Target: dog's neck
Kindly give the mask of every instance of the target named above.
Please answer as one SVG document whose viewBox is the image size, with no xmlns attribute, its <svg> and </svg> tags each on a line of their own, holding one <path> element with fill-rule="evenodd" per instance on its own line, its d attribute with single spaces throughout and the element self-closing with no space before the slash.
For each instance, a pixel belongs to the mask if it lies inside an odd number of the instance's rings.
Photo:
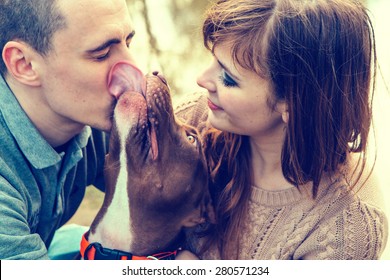
<svg viewBox="0 0 390 280">
<path fill-rule="evenodd" d="M 130 250 L 133 254 L 142 255 L 148 255 L 155 254 L 160 252 L 173 251 L 179 249 L 183 246 L 184 238 L 184 231 L 174 232 L 167 232 L 163 230 L 157 231 L 153 233 L 141 233 L 144 231 L 140 230 L 140 234 L 135 234 L 137 242 L 133 242 Z"/>
<path fill-rule="evenodd" d="M 158 218 L 156 214 L 150 213 L 143 209 L 141 205 L 134 206 L 130 204 L 127 185 L 125 181 L 126 176 L 120 171 L 114 188 L 108 187 L 106 193 L 103 204 L 97 216 L 91 226 L 89 237 L 89 242 L 97 242 L 106 248 L 115 249 L 131 253 L 137 255 L 146 255 L 168 250 L 174 250 L 178 248 L 183 240 L 182 228 L 179 221 L 164 216 L 159 213 Z"/>
<path fill-rule="evenodd" d="M 136 255 L 149 255 L 165 251 L 172 251 L 179 248 L 184 240 L 184 234 L 182 230 L 178 228 L 169 227 L 165 221 L 158 221 L 149 219 L 144 217 L 147 221 L 143 222 L 141 221 L 142 217 L 137 221 L 133 221 L 130 217 L 128 224 L 123 221 L 121 223 L 117 216 L 113 216 L 117 212 L 115 208 L 109 208 L 100 223 L 91 228 L 89 236 L 89 243 L 97 242 L 106 248 L 121 250 Z M 156 223 L 152 226 L 150 223 Z"/>
</svg>

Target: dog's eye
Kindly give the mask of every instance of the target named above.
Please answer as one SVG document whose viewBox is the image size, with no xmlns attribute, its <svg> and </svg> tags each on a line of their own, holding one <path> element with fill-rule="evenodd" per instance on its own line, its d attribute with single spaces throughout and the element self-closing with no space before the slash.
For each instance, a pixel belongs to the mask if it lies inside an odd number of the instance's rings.
<svg viewBox="0 0 390 280">
<path fill-rule="evenodd" d="M 190 143 L 195 146 L 197 145 L 197 141 L 196 137 L 195 137 L 192 135 L 187 135 L 187 138 Z"/>
</svg>

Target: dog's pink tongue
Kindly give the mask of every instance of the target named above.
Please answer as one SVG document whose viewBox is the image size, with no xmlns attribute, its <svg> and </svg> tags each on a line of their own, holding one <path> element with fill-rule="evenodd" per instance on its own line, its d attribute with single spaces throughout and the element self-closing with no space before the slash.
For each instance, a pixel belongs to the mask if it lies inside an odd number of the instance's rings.
<svg viewBox="0 0 390 280">
<path fill-rule="evenodd" d="M 111 69 L 109 73 L 108 80 L 108 85 L 109 93 L 115 97 L 118 100 L 121 95 L 126 92 L 136 92 L 141 93 L 145 98 L 146 94 L 146 80 L 144 74 L 135 66 L 129 62 L 121 61 L 114 65 Z M 156 160 L 158 156 L 158 146 L 156 132 L 155 128 L 151 126 L 150 133 L 152 159 Z"/>
<path fill-rule="evenodd" d="M 145 78 L 142 72 L 137 67 L 133 65 L 129 62 L 124 61 L 120 61 L 111 68 L 108 78 L 108 85 L 109 93 L 117 99 L 121 96 L 120 95 L 127 91 L 133 91 L 141 93 L 145 96 Z"/>
<path fill-rule="evenodd" d="M 151 147 L 152 159 L 155 160 L 158 158 L 158 147 L 156 131 L 154 127 L 152 127 L 150 131 L 151 145 Z"/>
</svg>

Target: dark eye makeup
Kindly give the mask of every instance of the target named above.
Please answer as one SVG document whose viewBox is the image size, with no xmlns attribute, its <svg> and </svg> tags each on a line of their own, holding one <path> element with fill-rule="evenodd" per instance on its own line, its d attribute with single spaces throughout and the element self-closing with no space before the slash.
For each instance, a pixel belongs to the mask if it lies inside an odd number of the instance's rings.
<svg viewBox="0 0 390 280">
<path fill-rule="evenodd" d="M 222 70 L 222 72 L 219 78 L 225 87 L 234 87 L 238 86 L 237 82 L 224 70 Z"/>
</svg>

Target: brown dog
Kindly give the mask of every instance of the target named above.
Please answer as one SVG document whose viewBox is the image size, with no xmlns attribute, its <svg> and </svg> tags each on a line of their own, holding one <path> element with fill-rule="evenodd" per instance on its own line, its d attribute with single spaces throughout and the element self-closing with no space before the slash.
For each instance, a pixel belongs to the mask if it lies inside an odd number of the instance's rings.
<svg viewBox="0 0 390 280">
<path fill-rule="evenodd" d="M 165 259 L 174 258 L 183 241 L 183 229 L 201 223 L 211 214 L 206 161 L 202 149 L 201 141 L 196 130 L 177 121 L 172 108 L 172 103 L 168 86 L 164 78 L 156 73 L 145 78 L 137 68 L 125 62 L 122 62 L 113 67 L 109 80 L 111 93 L 119 98 L 114 113 L 114 123 L 110 138 L 109 153 L 106 158 L 105 169 L 106 192 L 103 204 L 83 241 L 81 252 L 84 258 L 93 259 Z"/>
</svg>

